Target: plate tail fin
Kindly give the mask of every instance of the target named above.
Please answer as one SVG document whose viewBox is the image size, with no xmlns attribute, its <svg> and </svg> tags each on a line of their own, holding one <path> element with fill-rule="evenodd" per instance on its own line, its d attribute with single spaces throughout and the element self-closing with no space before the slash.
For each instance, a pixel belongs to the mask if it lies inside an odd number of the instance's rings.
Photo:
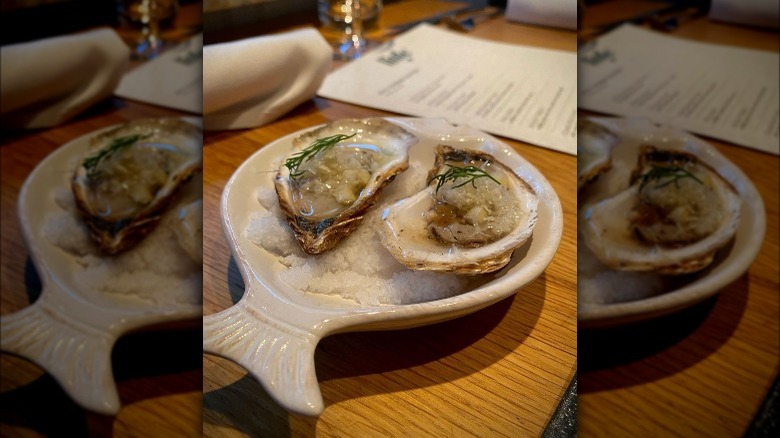
<svg viewBox="0 0 780 438">
<path fill-rule="evenodd" d="M 273 317 L 260 311 L 251 309 L 241 302 L 221 312 L 203 318 L 203 347 L 205 351 L 230 359 L 247 369 L 262 385 L 272 398 L 288 410 L 306 415 L 316 416 L 320 414 L 324 407 L 314 367 L 314 353 L 319 337 Z"/>
<path fill-rule="evenodd" d="M 53 376 L 69 396 L 85 408 L 98 413 L 115 416 L 121 406 L 111 367 L 111 351 L 116 340 L 114 335 L 84 323 L 64 314 L 45 300 L 38 300 L 32 305 L 17 312 L 0 317 L 0 349 L 27 358 L 42 367 Z"/>
</svg>

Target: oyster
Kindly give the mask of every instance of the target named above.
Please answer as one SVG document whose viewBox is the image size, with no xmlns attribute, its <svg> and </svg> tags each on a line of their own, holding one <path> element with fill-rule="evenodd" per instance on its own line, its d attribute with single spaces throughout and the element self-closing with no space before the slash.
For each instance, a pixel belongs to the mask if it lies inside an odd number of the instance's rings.
<svg viewBox="0 0 780 438">
<path fill-rule="evenodd" d="M 493 272 L 507 265 L 514 250 L 530 238 L 536 221 L 538 199 L 532 187 L 492 156 L 481 151 L 459 150 L 440 144 L 436 149 L 436 159 L 428 177 L 428 185 L 421 191 L 397 202 L 384 210 L 380 230 L 382 243 L 397 260 L 411 269 L 454 272 L 465 274 L 477 274 Z"/>
<path fill-rule="evenodd" d="M 397 125 L 383 119 L 347 119 L 334 122 L 304 134 L 294 140 L 292 150 L 280 167 L 275 180 L 275 186 L 280 206 L 302 249 L 309 254 L 319 254 L 332 248 L 359 225 L 367 211 L 375 202 L 382 188 L 408 167 L 408 149 L 418 141 L 417 137 Z"/>
<path fill-rule="evenodd" d="M 578 191 L 583 188 L 586 184 L 597 178 L 601 173 L 605 172 L 611 168 L 612 164 L 611 154 L 612 150 L 619 141 L 619 138 L 613 133 L 604 127 L 600 125 L 585 119 L 578 121 L 577 158 L 577 185 Z"/>
<path fill-rule="evenodd" d="M 178 119 L 142 119 L 129 122 L 93 138 L 87 152 L 79 161 L 70 185 L 80 214 L 89 228 L 91 235 L 104 253 L 115 254 L 130 248 L 153 230 L 165 208 L 169 203 L 180 185 L 202 168 L 202 133 L 200 128 Z"/>
<path fill-rule="evenodd" d="M 681 274 L 695 272 L 705 268 L 712 262 L 716 251 L 727 244 L 734 237 L 740 217 L 741 201 L 734 188 L 714 170 L 690 153 L 671 150 L 659 150 L 651 146 L 641 146 L 637 166 L 632 173 L 629 188 L 611 197 L 585 208 L 580 226 L 587 245 L 600 261 L 612 269 L 628 271 L 653 271 L 663 274 Z"/>
<path fill-rule="evenodd" d="M 193 261 L 198 265 L 202 265 L 203 213 L 202 199 L 198 199 L 178 209 L 176 216 L 176 220 L 173 228 L 176 240 L 180 246 Z"/>
</svg>

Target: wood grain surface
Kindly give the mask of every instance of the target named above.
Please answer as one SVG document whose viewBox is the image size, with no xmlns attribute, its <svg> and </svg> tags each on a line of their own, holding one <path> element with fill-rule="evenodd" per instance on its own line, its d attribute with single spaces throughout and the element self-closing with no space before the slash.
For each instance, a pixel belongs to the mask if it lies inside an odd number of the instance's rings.
<svg viewBox="0 0 780 438">
<path fill-rule="evenodd" d="M 115 416 L 100 415 L 85 410 L 73 402 L 50 375 L 29 361 L 6 353 L 0 354 L 0 435 L 13 437 L 58 436 L 80 437 L 199 436 L 201 432 L 202 369 L 201 365 L 202 339 L 201 321 L 196 319 L 146 328 L 120 338 L 112 351 L 112 367 L 123 409 Z M 182 116 L 181 112 L 122 99 L 113 98 L 100 103 L 73 119 L 50 129 L 3 131 L 0 140 L 0 173 L 2 177 L 0 196 L 0 313 L 4 315 L 18 311 L 34 302 L 41 293 L 41 285 L 22 238 L 17 215 L 17 197 L 22 184 L 38 163 L 60 146 L 80 136 L 105 127 L 139 118 Z M 201 4 L 189 3 L 181 8 L 174 27 L 197 28 L 201 18 Z"/>
<path fill-rule="evenodd" d="M 292 414 L 279 407 L 244 369 L 224 359 L 204 354 L 204 436 L 512 436 L 538 436 L 545 427 L 576 370 L 576 220 L 575 157 L 515 141 L 505 140 L 544 174 L 559 195 L 564 213 L 564 234 L 557 254 L 543 275 L 515 295 L 474 314 L 447 322 L 409 330 L 339 334 L 322 339 L 315 353 L 316 370 L 326 407 L 322 416 L 315 418 Z M 205 134 L 204 148 L 204 314 L 212 314 L 235 304 L 243 295 L 243 285 L 224 238 L 217 207 L 224 185 L 236 169 L 247 157 L 270 142 L 298 130 L 341 118 L 395 115 L 378 110 L 315 98 L 274 122 L 256 129 Z M 486 39 L 575 51 L 575 33 L 512 24 L 500 17 L 478 26 L 472 34 Z"/>
<path fill-rule="evenodd" d="M 578 347 L 579 365 L 579 436 L 742 436 L 747 430 L 778 373 L 778 345 L 780 310 L 778 291 L 780 258 L 778 188 L 780 184 L 780 160 L 777 156 L 705 138 L 751 178 L 765 202 L 767 229 L 766 238 L 757 258 L 746 274 L 724 288 L 717 296 L 679 313 L 653 321 L 612 330 L 590 331 L 580 330 Z M 732 45 L 778 52 L 778 33 L 711 22 L 704 17 L 684 24 L 671 34 L 698 41 Z M 596 5 L 585 14 L 585 26 L 594 25 L 647 9 L 650 2 L 618 2 Z"/>
</svg>

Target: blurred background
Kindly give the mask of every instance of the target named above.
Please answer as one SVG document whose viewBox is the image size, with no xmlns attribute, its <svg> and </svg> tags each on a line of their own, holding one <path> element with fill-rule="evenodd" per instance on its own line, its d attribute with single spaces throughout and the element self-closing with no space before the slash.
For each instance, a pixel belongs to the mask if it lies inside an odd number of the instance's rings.
<svg viewBox="0 0 780 438">
<path fill-rule="evenodd" d="M 118 27 L 121 23 L 119 12 L 127 2 L 123 0 L 110 1 L 102 0 L 11 0 L 0 2 L 0 23 L 3 29 L 0 44 L 5 45 L 70 33 L 100 26 Z M 200 5 L 201 0 L 166 0 L 161 3 L 172 4 L 178 3 L 177 10 L 179 6 Z M 192 8 L 186 7 L 187 14 L 197 11 L 199 16 L 201 8 Z M 163 24 L 170 26 L 172 19 Z"/>
<path fill-rule="evenodd" d="M 317 0 L 204 0 L 204 44 L 208 44 L 233 40 L 246 37 L 278 31 L 292 27 L 310 25 L 317 27 L 320 23 L 318 17 Z M 490 5 L 504 8 L 507 0 L 440 0 L 439 3 L 448 2 L 455 3 L 464 8 L 477 9 Z M 409 0 L 383 0 L 383 5 L 388 6 Z M 419 2 L 422 8 L 424 2 Z M 379 20 L 383 20 L 380 14 Z"/>
</svg>

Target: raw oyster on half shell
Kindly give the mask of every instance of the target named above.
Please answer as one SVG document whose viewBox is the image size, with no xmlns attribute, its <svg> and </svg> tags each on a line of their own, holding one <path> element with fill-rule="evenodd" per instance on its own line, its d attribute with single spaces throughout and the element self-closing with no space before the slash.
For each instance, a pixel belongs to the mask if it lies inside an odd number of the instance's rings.
<svg viewBox="0 0 780 438">
<path fill-rule="evenodd" d="M 376 201 L 383 187 L 395 178 L 397 174 L 408 168 L 408 149 L 418 141 L 417 137 L 399 126 L 380 118 L 370 119 L 349 119 L 336 121 L 301 135 L 293 141 L 293 148 L 281 165 L 275 180 L 275 186 L 280 206 L 302 249 L 309 254 L 319 254 L 332 248 L 359 225 L 367 211 Z"/>
<path fill-rule="evenodd" d="M 652 146 L 641 146 L 637 165 L 632 174 L 629 188 L 584 210 L 580 227 L 587 245 L 600 261 L 612 269 L 628 271 L 653 271 L 663 274 L 683 274 L 699 271 L 712 263 L 717 250 L 727 244 L 735 235 L 740 216 L 741 201 L 734 188 L 713 169 L 693 155 L 682 151 L 657 149 Z"/>
<path fill-rule="evenodd" d="M 174 233 L 177 242 L 187 255 L 198 265 L 202 265 L 203 261 L 203 203 L 202 199 L 198 199 L 190 203 L 181 207 L 177 212 L 175 226 L 173 227 Z"/>
<path fill-rule="evenodd" d="M 577 141 L 577 185 L 578 191 L 591 181 L 595 180 L 598 176 L 611 168 L 612 164 L 611 153 L 616 144 L 619 143 L 619 138 L 613 133 L 603 126 L 586 119 L 578 120 Z"/>
<path fill-rule="evenodd" d="M 531 186 L 514 172 L 487 153 L 470 150 L 460 150 L 440 144 L 436 149 L 435 163 L 428 176 L 428 184 L 423 190 L 392 205 L 383 212 L 380 230 L 383 244 L 396 259 L 411 269 L 441 271 L 465 274 L 479 274 L 493 272 L 507 265 L 514 250 L 525 243 L 531 236 L 537 217 L 538 198 Z"/>
<path fill-rule="evenodd" d="M 130 248 L 152 231 L 160 219 L 161 215 L 181 185 L 202 168 L 202 133 L 200 128 L 179 119 L 143 119 L 132 121 L 98 135 L 92 139 L 87 152 L 79 161 L 71 182 L 71 187 L 80 215 L 90 230 L 90 234 L 104 253 L 115 254 Z"/>
</svg>

